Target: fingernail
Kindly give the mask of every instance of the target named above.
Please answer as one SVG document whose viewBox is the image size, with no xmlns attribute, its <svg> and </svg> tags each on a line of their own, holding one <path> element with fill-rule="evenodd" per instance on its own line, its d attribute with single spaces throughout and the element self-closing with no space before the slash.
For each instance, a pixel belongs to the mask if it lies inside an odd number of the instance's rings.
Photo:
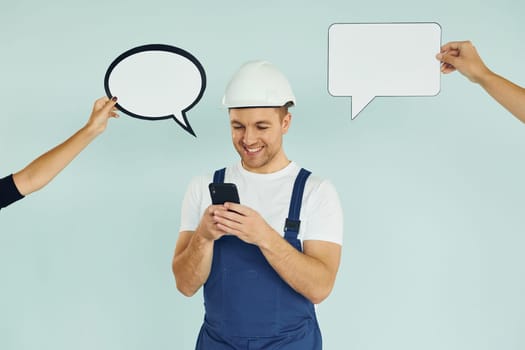
<svg viewBox="0 0 525 350">
<path fill-rule="evenodd" d="M 117 96 L 113 96 L 111 100 L 113 101 L 117 101 Z"/>
</svg>

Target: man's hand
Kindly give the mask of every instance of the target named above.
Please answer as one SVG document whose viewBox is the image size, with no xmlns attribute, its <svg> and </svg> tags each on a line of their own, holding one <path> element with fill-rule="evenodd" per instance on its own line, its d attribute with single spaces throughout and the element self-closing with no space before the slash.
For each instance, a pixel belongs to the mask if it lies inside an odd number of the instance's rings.
<svg viewBox="0 0 525 350">
<path fill-rule="evenodd" d="M 269 235 L 273 232 L 275 232 L 267 222 L 262 218 L 258 212 L 248 207 L 234 203 L 225 203 L 220 210 L 214 210 L 214 215 L 213 217 L 218 230 L 232 234 L 247 243 L 253 244 L 260 246 Z"/>
<path fill-rule="evenodd" d="M 227 232 L 220 228 L 217 223 L 216 216 L 220 216 L 222 212 L 228 212 L 223 205 L 212 205 L 207 208 L 202 217 L 196 232 L 202 238 L 208 241 L 214 241 L 222 237 Z"/>
</svg>

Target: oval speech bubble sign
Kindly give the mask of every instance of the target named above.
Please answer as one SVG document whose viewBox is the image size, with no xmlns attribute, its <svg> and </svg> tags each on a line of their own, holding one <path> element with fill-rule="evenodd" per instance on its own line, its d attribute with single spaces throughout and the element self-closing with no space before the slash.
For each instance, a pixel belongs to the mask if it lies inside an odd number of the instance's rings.
<svg viewBox="0 0 525 350">
<path fill-rule="evenodd" d="M 108 98 L 118 96 L 117 108 L 131 117 L 149 120 L 159 120 L 173 118 L 184 130 L 196 137 L 187 119 L 186 113 L 197 104 L 202 97 L 206 86 L 206 75 L 203 67 L 193 55 L 186 51 L 174 46 L 159 44 L 150 44 L 133 48 L 118 56 L 110 65 L 105 75 L 104 86 Z"/>
</svg>

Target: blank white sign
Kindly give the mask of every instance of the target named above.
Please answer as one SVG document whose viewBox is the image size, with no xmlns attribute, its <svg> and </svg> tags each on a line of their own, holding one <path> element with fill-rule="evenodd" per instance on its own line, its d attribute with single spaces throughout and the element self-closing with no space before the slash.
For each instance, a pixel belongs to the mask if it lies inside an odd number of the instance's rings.
<svg viewBox="0 0 525 350">
<path fill-rule="evenodd" d="M 352 96 L 352 119 L 377 96 L 433 96 L 438 94 L 440 90 L 440 63 L 435 57 L 440 50 L 441 42 L 441 27 L 436 23 L 371 23 L 367 24 L 333 24 L 329 29 L 328 86 L 329 93 L 334 96 Z"/>
</svg>

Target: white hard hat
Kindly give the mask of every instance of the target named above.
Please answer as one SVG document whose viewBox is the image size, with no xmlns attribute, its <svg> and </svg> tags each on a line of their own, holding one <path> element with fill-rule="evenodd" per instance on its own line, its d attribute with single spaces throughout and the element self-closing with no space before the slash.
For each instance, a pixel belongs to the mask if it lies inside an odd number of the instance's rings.
<svg viewBox="0 0 525 350">
<path fill-rule="evenodd" d="M 252 61 L 244 64 L 234 75 L 226 88 L 223 100 L 223 105 L 228 108 L 259 107 L 280 107 L 290 102 L 295 104 L 296 100 L 289 83 L 285 76 L 271 63 L 264 61 Z"/>
</svg>

